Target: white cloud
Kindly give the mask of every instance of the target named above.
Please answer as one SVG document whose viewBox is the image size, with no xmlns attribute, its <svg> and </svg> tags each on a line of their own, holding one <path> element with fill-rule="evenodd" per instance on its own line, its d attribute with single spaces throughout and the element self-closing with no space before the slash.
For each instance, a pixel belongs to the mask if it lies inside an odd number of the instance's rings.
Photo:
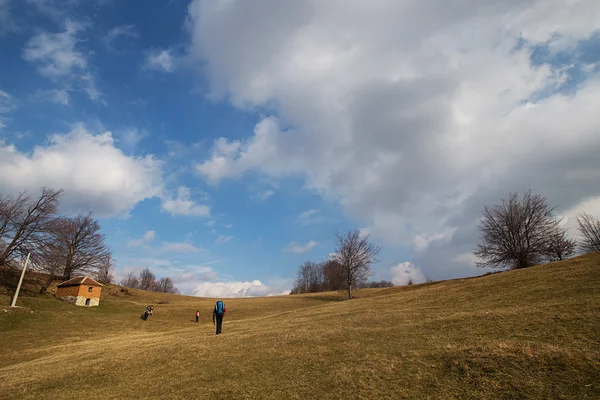
<svg viewBox="0 0 600 400">
<path fill-rule="evenodd" d="M 445 232 L 429 234 L 417 234 L 413 236 L 413 246 L 416 252 L 424 252 L 432 241 L 436 240 L 440 241 L 441 240 L 445 241 L 445 243 L 449 242 L 456 229 L 450 229 Z"/>
<path fill-rule="evenodd" d="M 139 245 L 147 244 L 153 241 L 155 237 L 155 231 L 153 230 L 148 230 L 150 231 L 146 231 L 144 235 L 139 239 L 133 239 L 128 242 L 127 246 L 130 247 L 141 246 Z"/>
<path fill-rule="evenodd" d="M 206 226 L 209 226 L 210 227 L 215 225 L 215 221 L 213 220 L 206 222 Z"/>
<path fill-rule="evenodd" d="M 81 51 L 77 48 L 77 40 L 76 35 L 82 28 L 80 25 L 72 21 L 68 20 L 65 25 L 65 31 L 57 33 L 41 32 L 31 38 L 25 45 L 23 52 L 23 58 L 28 61 L 39 63 L 38 72 L 42 75 L 47 77 L 56 78 L 67 76 L 77 70 L 84 70 L 87 66 L 87 62 L 85 57 Z"/>
<path fill-rule="evenodd" d="M 194 296 L 202 297 L 219 298 L 252 297 L 282 295 L 289 294 L 290 290 L 278 290 L 275 288 L 265 285 L 259 280 L 255 280 L 251 281 L 223 282 L 204 282 L 197 284 L 193 292 Z"/>
<path fill-rule="evenodd" d="M 271 197 L 275 192 L 275 191 L 269 189 L 269 190 L 262 191 L 258 196 L 261 201 L 264 201 Z"/>
<path fill-rule="evenodd" d="M 202 252 L 206 250 L 196 246 L 191 243 L 187 242 L 164 242 L 156 249 L 161 253 L 191 253 Z"/>
<path fill-rule="evenodd" d="M 37 70 L 39 74 L 57 82 L 63 82 L 67 79 L 86 93 L 91 100 L 96 100 L 100 98 L 101 94 L 96 87 L 94 76 L 89 72 L 87 59 L 78 45 L 77 35 L 85 29 L 83 25 L 71 20 L 65 20 L 65 30 L 57 33 L 41 32 L 35 35 L 27 41 L 22 53 L 23 60 L 38 64 Z M 65 101 L 65 94 L 61 93 L 57 99 L 63 102 Z"/>
<path fill-rule="evenodd" d="M 31 152 L 21 152 L 15 146 L 0 142 L 0 193 L 14 193 L 26 189 L 33 193 L 42 185 L 65 190 L 61 205 L 68 212 L 82 212 L 93 211 L 97 217 L 122 215 L 127 213 L 139 202 L 145 199 L 160 196 L 162 192 L 162 163 L 150 155 L 139 157 L 128 157 L 115 147 L 111 132 L 96 134 L 90 133 L 82 123 L 78 123 L 66 134 L 53 134 L 48 137 L 48 144 L 35 146 Z"/>
<path fill-rule="evenodd" d="M 426 278 L 419 268 L 416 267 L 409 262 L 403 262 L 391 268 L 390 270 L 392 277 L 392 284 L 399 286 L 406 285 L 410 282 L 416 284 L 425 282 Z"/>
<path fill-rule="evenodd" d="M 306 253 L 313 249 L 314 247 L 318 245 L 318 243 L 312 240 L 303 245 L 293 242 L 289 244 L 281 250 L 284 252 L 289 252 L 297 254 L 301 254 Z"/>
<path fill-rule="evenodd" d="M 302 212 L 298 217 L 298 222 L 302 225 L 306 225 L 310 224 L 324 221 L 326 219 L 321 215 L 321 211 L 317 209 L 309 209 L 309 210 Z"/>
<path fill-rule="evenodd" d="M 566 210 L 600 193 L 599 123 L 596 110 L 600 107 L 600 79 L 596 74 L 578 85 L 576 94 L 567 96 L 555 91 L 567 81 L 568 69 L 531 64 L 532 45 L 544 43 L 560 34 L 561 40 L 551 46 L 577 54 L 577 41 L 591 38 L 600 28 L 600 2 L 593 0 L 470 1 L 448 8 L 442 0 L 428 2 L 383 0 L 373 4 L 355 1 L 336 5 L 326 2 L 295 1 L 292 5 L 274 1 L 251 5 L 245 2 L 217 3 L 195 0 L 189 6 L 191 42 L 188 55 L 210 76 L 212 98 L 227 99 L 240 108 L 272 111 L 255 126 L 253 134 L 242 140 L 216 139 L 208 158 L 197 163 L 197 172 L 211 185 L 226 179 L 239 179 L 249 172 L 273 178 L 302 177 L 307 189 L 339 201 L 348 218 L 366 222 L 367 231 L 388 245 L 417 247 L 414 263 L 441 278 L 450 273 L 474 273 L 473 267 L 458 255 L 473 251 L 478 236 L 475 226 L 483 204 L 497 202 L 510 191 L 530 188 Z M 521 38 L 527 45 L 516 47 Z"/>
<path fill-rule="evenodd" d="M 11 32 L 15 32 L 19 30 L 19 26 L 16 22 L 14 16 L 11 12 L 11 9 L 14 4 L 12 0 L 0 0 L 0 36 L 4 35 Z"/>
<path fill-rule="evenodd" d="M 218 244 L 222 244 L 227 242 L 234 238 L 232 237 L 234 236 L 229 236 L 221 235 L 217 238 L 216 243 Z"/>
<path fill-rule="evenodd" d="M 13 110 L 15 106 L 13 98 L 7 93 L 1 90 L 0 91 L 0 132 L 6 125 L 6 121 L 9 119 L 2 115 L 8 113 Z"/>
<path fill-rule="evenodd" d="M 466 253 L 458 254 L 454 259 L 454 261 L 465 263 L 468 265 L 475 265 L 475 264 L 478 260 L 478 258 L 472 253 L 474 252 L 464 252 Z"/>
<path fill-rule="evenodd" d="M 141 130 L 135 127 L 126 127 L 117 131 L 118 137 L 118 141 L 123 144 L 123 146 L 129 150 L 134 150 L 142 139 L 149 136 L 148 132 L 144 130 Z"/>
<path fill-rule="evenodd" d="M 13 98 L 7 93 L 1 90 L 0 91 L 0 113 L 4 114 L 9 112 L 13 110 L 15 106 Z"/>
<path fill-rule="evenodd" d="M 174 216 L 189 216 L 206 217 L 210 216 L 210 207 L 206 205 L 198 204 L 195 201 L 191 200 L 191 192 L 189 188 L 182 186 L 178 188 L 178 194 L 176 199 L 163 199 L 162 204 L 162 209 Z"/>
<path fill-rule="evenodd" d="M 136 39 L 140 36 L 136 30 L 134 25 L 119 25 L 111 29 L 103 39 L 107 47 L 112 50 L 116 50 L 115 47 L 118 42 L 127 39 Z"/>
<path fill-rule="evenodd" d="M 579 233 L 578 228 L 577 217 L 581 212 L 585 212 L 600 220 L 600 196 L 586 198 L 580 203 L 569 209 L 564 211 L 561 215 L 563 219 L 560 224 L 567 229 L 570 237 L 577 239 L 579 238 Z"/>
<path fill-rule="evenodd" d="M 232 228 L 232 224 L 225 224 L 224 227 L 230 229 L 228 228 Z"/>
<path fill-rule="evenodd" d="M 52 89 L 50 90 L 37 90 L 34 96 L 37 100 L 48 101 L 55 103 L 63 105 L 69 105 L 71 102 L 71 98 L 68 89 Z"/>
<path fill-rule="evenodd" d="M 174 71 L 175 67 L 173 56 L 171 54 L 170 50 L 154 50 L 148 54 L 145 66 L 148 69 L 160 70 L 166 72 L 170 72 Z"/>
</svg>

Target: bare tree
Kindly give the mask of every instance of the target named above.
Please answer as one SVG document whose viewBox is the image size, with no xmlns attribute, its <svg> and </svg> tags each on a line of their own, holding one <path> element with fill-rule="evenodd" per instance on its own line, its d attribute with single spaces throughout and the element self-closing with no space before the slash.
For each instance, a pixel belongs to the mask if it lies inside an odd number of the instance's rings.
<svg viewBox="0 0 600 400">
<path fill-rule="evenodd" d="M 140 285 L 139 279 L 137 278 L 133 272 L 130 272 L 126 277 L 121 280 L 120 285 L 126 287 L 134 289 L 139 289 Z"/>
<path fill-rule="evenodd" d="M 554 261 L 558 261 L 566 259 L 570 257 L 575 253 L 576 243 L 574 240 L 568 238 L 567 235 L 566 230 L 560 227 L 557 227 L 556 231 L 550 235 L 548 247 L 547 252 L 547 258 L 550 262 Z"/>
<path fill-rule="evenodd" d="M 577 218 L 578 225 L 581 238 L 578 244 L 581 250 L 585 253 L 600 251 L 600 220 L 585 212 L 581 212 Z"/>
<path fill-rule="evenodd" d="M 114 282 L 115 276 L 114 272 L 115 266 L 115 262 L 112 257 L 108 256 L 104 262 L 99 266 L 96 272 L 96 280 L 101 283 L 106 284 L 110 284 Z"/>
<path fill-rule="evenodd" d="M 45 240 L 49 225 L 56 216 L 62 191 L 42 187 L 38 196 L 33 198 L 25 192 L 21 192 L 16 198 L 8 197 L 0 198 L 0 265 L 7 264 L 16 258 L 25 256 L 28 251 L 32 251 L 32 261 L 36 260 L 37 254 L 36 250 L 42 246 Z"/>
<path fill-rule="evenodd" d="M 334 260 L 327 260 L 322 265 L 325 288 L 324 290 L 340 290 L 345 288 L 344 282 L 345 282 L 344 268 L 338 261 Z"/>
<path fill-rule="evenodd" d="M 380 251 L 379 247 L 369 242 L 370 235 L 366 235 L 365 237 L 361 237 L 359 229 L 348 231 L 346 235 L 342 235 L 336 234 L 336 240 L 335 259 L 342 265 L 345 277 L 345 283 L 348 294 L 348 298 L 352 299 L 352 288 L 367 280 L 372 273 L 370 266 L 378 261 L 376 257 Z"/>
<path fill-rule="evenodd" d="M 140 272 L 139 279 L 139 289 L 152 291 L 156 291 L 157 285 L 156 276 L 148 269 L 150 268 L 146 268 Z"/>
<path fill-rule="evenodd" d="M 538 195 L 533 195 L 529 189 L 520 199 L 517 193 L 510 193 L 509 199 L 503 199 L 501 205 L 485 206 L 483 210 L 483 218 L 478 227 L 482 235 L 482 239 L 474 253 L 479 259 L 476 265 L 480 267 L 508 267 L 512 269 L 525 268 L 541 263 L 548 255 L 551 239 L 557 230 L 558 221 L 553 214 L 553 208 L 548 205 L 545 198 Z"/>
<path fill-rule="evenodd" d="M 52 264 L 45 263 L 40 267 L 50 274 L 47 284 L 42 289 L 42 293 L 56 278 L 69 279 L 76 273 L 95 273 L 111 258 L 111 249 L 104 243 L 105 236 L 100 232 L 101 228 L 98 222 L 89 213 L 85 215 L 79 215 L 73 218 L 64 217 L 53 220 L 49 225 L 49 232 L 50 236 L 47 242 L 45 256 L 54 261 L 63 263 L 57 271 Z"/>
<path fill-rule="evenodd" d="M 310 279 L 312 264 L 312 262 L 305 262 L 301 265 L 300 265 L 297 271 L 293 289 L 291 290 L 297 293 L 308 293 L 310 288 Z"/>
<path fill-rule="evenodd" d="M 171 278 L 167 277 L 163 277 L 158 281 L 157 286 L 157 291 L 159 292 L 175 294 L 179 294 L 180 292 L 175 286 Z"/>
</svg>

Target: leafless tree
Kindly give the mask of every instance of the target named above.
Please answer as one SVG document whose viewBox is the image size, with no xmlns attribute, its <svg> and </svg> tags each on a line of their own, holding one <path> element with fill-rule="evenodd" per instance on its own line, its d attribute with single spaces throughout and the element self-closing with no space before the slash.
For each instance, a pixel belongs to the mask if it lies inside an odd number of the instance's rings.
<svg viewBox="0 0 600 400">
<path fill-rule="evenodd" d="M 21 192 L 16 198 L 9 197 L 0 197 L 0 265 L 6 265 L 15 259 L 24 257 L 28 251 L 32 251 L 32 261 L 36 261 L 38 250 L 45 242 L 49 224 L 53 221 L 57 214 L 60 198 L 63 190 L 56 190 L 42 187 L 38 196 L 34 198 L 25 192 Z"/>
<path fill-rule="evenodd" d="M 600 251 L 600 221 L 584 211 L 577 216 L 578 228 L 581 237 L 578 244 L 581 250 L 585 253 Z"/>
<path fill-rule="evenodd" d="M 49 239 L 47 240 L 45 256 L 53 262 L 42 264 L 41 268 L 50 274 L 47 285 L 42 288 L 43 292 L 55 278 L 69 279 L 76 273 L 97 273 L 111 256 L 111 250 L 105 243 L 105 237 L 98 222 L 89 213 L 85 215 L 81 214 L 74 218 L 64 217 L 54 219 L 49 225 Z M 53 265 L 59 262 L 63 263 L 57 271 Z"/>
<path fill-rule="evenodd" d="M 322 267 L 325 287 L 325 290 L 333 291 L 334 290 L 341 290 L 345 288 L 344 284 L 345 280 L 344 268 L 338 261 L 334 260 L 328 260 L 324 262 Z"/>
<path fill-rule="evenodd" d="M 296 293 L 309 293 L 310 289 L 311 270 L 314 263 L 310 262 L 305 262 L 301 265 L 300 265 L 297 271 L 293 291 Z"/>
<path fill-rule="evenodd" d="M 137 278 L 133 272 L 130 272 L 126 277 L 121 280 L 120 285 L 126 287 L 134 289 L 139 289 L 140 285 L 139 279 Z"/>
<path fill-rule="evenodd" d="M 520 199 L 517 193 L 510 193 L 509 199 L 503 199 L 501 205 L 485 206 L 483 210 L 483 218 L 478 227 L 482 237 L 474 253 L 480 260 L 475 264 L 480 267 L 508 267 L 512 269 L 525 268 L 541 263 L 547 258 L 551 240 L 558 227 L 558 221 L 553 214 L 553 208 L 548 205 L 546 199 L 538 195 L 533 195 L 529 189 Z"/>
<path fill-rule="evenodd" d="M 575 253 L 576 243 L 574 240 L 568 238 L 566 230 L 560 227 L 557 227 L 556 231 L 550 235 L 548 247 L 547 252 L 547 258 L 550 262 L 554 261 L 558 261 L 566 259 L 570 257 Z"/>
<path fill-rule="evenodd" d="M 115 266 L 115 262 L 112 257 L 108 256 L 106 260 L 99 266 L 96 272 L 96 280 L 101 283 L 106 284 L 110 284 L 114 282 L 115 276 L 114 272 Z"/>
<path fill-rule="evenodd" d="M 348 294 L 348 298 L 352 299 L 352 288 L 367 280 L 372 273 L 370 266 L 378 261 L 376 257 L 381 249 L 377 246 L 369 242 L 370 235 L 361 237 L 359 229 L 347 231 L 346 235 L 336 234 L 336 240 L 335 259 L 342 265 L 345 277 L 345 283 Z"/>
<path fill-rule="evenodd" d="M 156 291 L 157 287 L 157 283 L 155 275 L 148 269 L 150 268 L 146 268 L 140 272 L 139 279 L 139 289 L 152 291 Z"/>
<path fill-rule="evenodd" d="M 167 277 L 163 277 L 158 281 L 157 286 L 157 291 L 159 292 L 175 294 L 179 294 L 180 292 L 175 286 L 171 278 Z"/>
</svg>

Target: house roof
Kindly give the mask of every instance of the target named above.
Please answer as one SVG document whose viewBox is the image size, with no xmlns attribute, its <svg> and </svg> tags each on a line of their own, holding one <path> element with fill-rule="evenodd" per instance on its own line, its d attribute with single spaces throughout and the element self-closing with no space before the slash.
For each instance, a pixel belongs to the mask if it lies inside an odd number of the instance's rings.
<svg viewBox="0 0 600 400">
<path fill-rule="evenodd" d="M 57 287 L 77 286 L 81 285 L 90 286 L 103 286 L 102 284 L 96 281 L 89 277 L 85 276 L 80 276 L 82 277 L 75 277 L 59 284 L 58 283 Z"/>
</svg>

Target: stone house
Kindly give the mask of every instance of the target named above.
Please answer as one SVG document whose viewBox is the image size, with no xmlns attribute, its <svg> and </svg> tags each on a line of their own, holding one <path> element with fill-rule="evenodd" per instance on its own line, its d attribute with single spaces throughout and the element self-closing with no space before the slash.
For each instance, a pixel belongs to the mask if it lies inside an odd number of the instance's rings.
<svg viewBox="0 0 600 400">
<path fill-rule="evenodd" d="M 98 306 L 99 304 L 102 287 L 103 285 L 96 281 L 86 276 L 70 279 L 57 285 L 56 296 L 62 300 L 76 305 L 88 307 L 93 306 Z"/>
</svg>

